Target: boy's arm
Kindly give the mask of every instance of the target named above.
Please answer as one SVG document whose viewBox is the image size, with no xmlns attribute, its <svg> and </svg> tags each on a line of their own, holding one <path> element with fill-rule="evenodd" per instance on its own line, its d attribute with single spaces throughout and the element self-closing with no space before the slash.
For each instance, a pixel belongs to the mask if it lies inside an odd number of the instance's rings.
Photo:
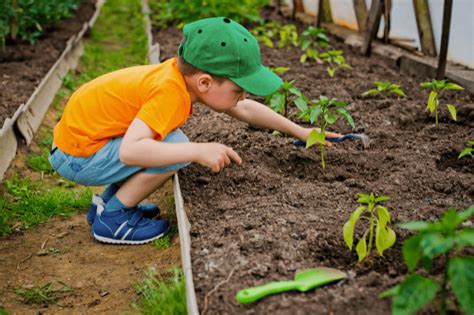
<svg viewBox="0 0 474 315">
<path fill-rule="evenodd" d="M 211 169 L 216 172 L 220 171 L 224 166 L 230 164 L 231 160 L 240 164 L 241 160 L 237 153 L 231 148 L 219 143 L 168 143 L 154 140 L 156 134 L 146 123 L 136 117 L 132 122 L 123 138 L 120 148 L 120 158 L 123 163 L 127 165 L 146 167 L 156 167 L 188 162 L 196 162 Z"/>
<path fill-rule="evenodd" d="M 250 99 L 246 99 L 237 103 L 237 106 L 225 112 L 235 118 L 242 121 L 262 127 L 280 131 L 281 132 L 292 136 L 302 141 L 306 142 L 308 136 L 312 129 L 317 129 L 319 132 L 319 128 L 306 128 L 302 127 L 281 115 L 273 111 L 265 105 Z M 334 138 L 342 136 L 341 134 L 329 132 L 325 132 L 327 137 Z"/>
</svg>

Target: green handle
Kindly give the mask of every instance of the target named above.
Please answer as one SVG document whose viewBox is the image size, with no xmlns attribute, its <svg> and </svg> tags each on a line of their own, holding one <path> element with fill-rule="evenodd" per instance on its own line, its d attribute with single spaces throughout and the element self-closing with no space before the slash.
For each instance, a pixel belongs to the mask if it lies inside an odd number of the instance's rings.
<svg viewBox="0 0 474 315">
<path fill-rule="evenodd" d="M 297 281 L 281 281 L 279 282 L 273 282 L 260 286 L 244 289 L 238 292 L 236 296 L 236 300 L 241 304 L 251 303 L 265 296 L 277 293 L 284 292 L 297 289 Z"/>
</svg>

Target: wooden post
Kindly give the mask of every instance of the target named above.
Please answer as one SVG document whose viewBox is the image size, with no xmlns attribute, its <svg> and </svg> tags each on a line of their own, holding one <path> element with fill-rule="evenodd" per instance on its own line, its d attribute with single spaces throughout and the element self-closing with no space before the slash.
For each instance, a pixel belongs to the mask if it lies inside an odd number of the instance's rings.
<svg viewBox="0 0 474 315">
<path fill-rule="evenodd" d="M 366 30 L 363 43 L 361 49 L 361 53 L 366 56 L 370 55 L 371 45 L 372 40 L 375 38 L 379 27 L 384 3 L 384 0 L 372 0 L 371 8 L 369 14 L 367 22 Z"/>
<path fill-rule="evenodd" d="M 439 57 L 437 73 L 437 79 L 440 80 L 444 78 L 445 73 L 447 56 L 449 39 L 450 31 L 451 17 L 453 0 L 445 0 L 444 4 L 443 17 L 442 33 L 440 50 Z"/>
<path fill-rule="evenodd" d="M 427 0 L 413 0 L 413 4 L 416 18 L 418 32 L 421 45 L 421 49 L 423 53 L 429 56 L 435 57 L 437 55 L 433 33 L 430 12 Z"/>
<path fill-rule="evenodd" d="M 315 22 L 316 27 L 320 27 L 322 22 L 329 23 L 333 22 L 332 21 L 332 16 L 330 4 L 329 0 L 319 0 L 318 5 L 318 11 L 316 17 L 316 24 Z"/>
<path fill-rule="evenodd" d="M 365 0 L 353 0 L 353 4 L 357 21 L 359 30 L 359 32 L 365 32 L 366 30 L 367 16 L 368 14 Z"/>
<path fill-rule="evenodd" d="M 384 30 L 383 39 L 385 43 L 388 43 L 389 41 L 389 35 L 391 24 L 391 14 L 392 0 L 385 0 L 383 5 L 384 19 Z"/>
</svg>

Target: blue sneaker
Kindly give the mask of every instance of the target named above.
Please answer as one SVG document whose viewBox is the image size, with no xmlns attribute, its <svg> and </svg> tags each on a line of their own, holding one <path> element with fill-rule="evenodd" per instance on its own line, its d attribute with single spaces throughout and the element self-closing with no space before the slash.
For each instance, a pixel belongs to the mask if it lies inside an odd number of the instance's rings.
<svg viewBox="0 0 474 315">
<path fill-rule="evenodd" d="M 136 208 L 144 213 L 144 218 L 153 219 L 158 219 L 160 215 L 160 209 L 157 205 L 153 204 L 139 204 Z M 87 221 L 89 225 L 92 225 L 97 211 L 97 207 L 100 203 L 100 205 L 105 206 L 103 199 L 98 195 L 94 194 L 92 198 L 92 201 L 89 207 L 87 215 Z"/>
<path fill-rule="evenodd" d="M 97 211 L 92 228 L 93 237 L 100 242 L 116 244 L 128 244 L 132 245 L 148 243 L 161 237 L 168 231 L 169 226 L 166 220 L 155 220 L 143 218 L 143 213 L 135 208 L 129 209 L 123 209 L 119 211 L 105 212 L 102 205 L 98 205 Z"/>
</svg>

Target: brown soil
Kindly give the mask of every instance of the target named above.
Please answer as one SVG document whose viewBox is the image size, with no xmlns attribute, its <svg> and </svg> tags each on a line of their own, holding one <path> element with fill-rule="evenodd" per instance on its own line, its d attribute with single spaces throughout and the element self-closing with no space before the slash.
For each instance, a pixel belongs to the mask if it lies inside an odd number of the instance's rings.
<svg viewBox="0 0 474 315">
<path fill-rule="evenodd" d="M 95 4 L 97 0 L 82 0 L 81 4 L 74 17 L 62 21 L 56 25 L 46 26 L 46 31 L 34 46 L 18 39 L 17 42 L 7 42 L 4 52 L 0 54 L 0 128 L 2 127 L 6 118 L 12 117 L 20 105 L 27 102 L 32 93 L 59 57 L 65 48 L 67 40 L 82 29 L 84 22 L 89 21 L 95 10 Z"/>
<path fill-rule="evenodd" d="M 406 273 L 401 254 L 401 244 L 407 233 L 394 226 L 398 239 L 394 247 L 385 252 L 383 259 L 375 253 L 364 263 L 358 265 L 356 253 L 350 253 L 342 238 L 342 226 L 356 206 L 356 193 L 372 193 L 388 195 L 391 199 L 386 204 L 391 212 L 394 224 L 416 219 L 431 220 L 437 218 L 449 207 L 463 209 L 474 202 L 474 158 L 457 159 L 457 154 L 474 136 L 474 108 L 472 96 L 467 93 L 446 93 L 441 104 L 454 103 L 459 110 L 457 123 L 449 120 L 446 108 L 441 109 L 439 126 L 435 128 L 434 119 L 425 110 L 428 93 L 418 84 L 429 79 L 401 75 L 376 56 L 365 59 L 332 37 L 332 45 L 345 51 L 346 59 L 354 70 L 337 73 L 335 78 L 329 78 L 323 65 L 313 63 L 299 64 L 300 51 L 292 48 L 277 50 L 261 46 L 264 65 L 290 67 L 290 71 L 282 75 L 283 79 L 292 80 L 312 99 L 324 95 L 346 101 L 357 125 L 355 132 L 365 132 L 371 139 L 370 149 L 365 150 L 358 142 L 347 142 L 335 145 L 326 151 L 326 171 L 321 170 L 319 148 L 306 149 L 294 146 L 291 138 L 274 136 L 270 131 L 254 128 L 224 115 L 215 113 L 204 106 L 196 106 L 184 130 L 193 142 L 220 142 L 234 148 L 244 160 L 241 166 L 232 165 L 216 175 L 199 165 L 192 165 L 183 171 L 180 181 L 191 225 L 193 272 L 198 304 L 202 312 L 207 296 L 209 301 L 207 310 L 212 314 L 390 314 L 390 301 L 377 299 L 378 294 L 398 282 Z M 295 271 L 318 266 L 328 266 L 346 271 L 349 275 L 348 280 L 303 294 L 295 292 L 275 295 L 246 306 L 236 304 L 235 295 L 241 289 L 274 281 L 293 279 Z M 387 97 L 360 98 L 361 93 L 371 88 L 374 80 L 390 81 L 401 85 L 407 94 L 407 98 Z M 163 59 L 174 55 L 181 36 L 179 31 L 168 29 L 155 31 L 155 40 L 161 44 Z M 331 131 L 350 132 L 349 127 L 339 120 Z M 232 273 L 230 280 L 209 296 L 210 291 Z M 434 313 L 434 307 L 425 312 Z M 433 273 L 439 273 L 439 265 Z"/>
</svg>

